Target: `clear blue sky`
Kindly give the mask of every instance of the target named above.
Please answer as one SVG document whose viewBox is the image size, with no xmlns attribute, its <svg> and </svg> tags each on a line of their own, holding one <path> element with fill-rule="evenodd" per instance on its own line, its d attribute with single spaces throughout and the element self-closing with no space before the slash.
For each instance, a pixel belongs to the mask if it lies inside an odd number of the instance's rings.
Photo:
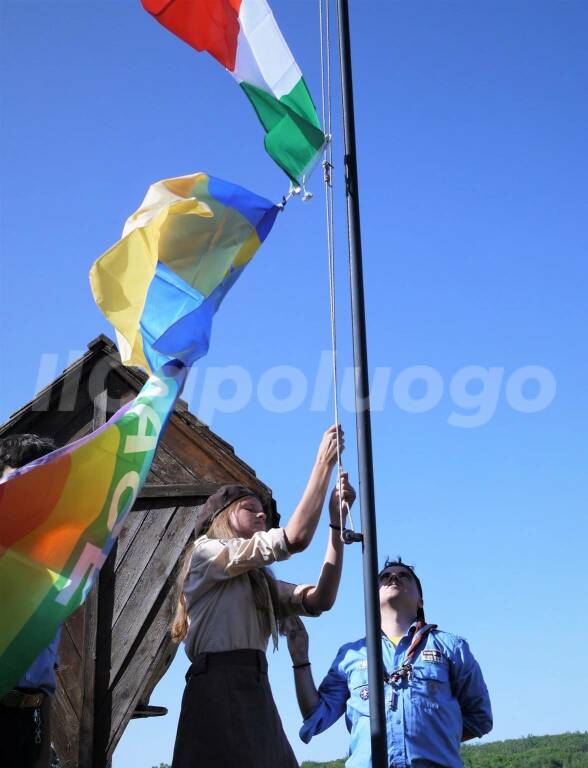
<svg viewBox="0 0 588 768">
<path fill-rule="evenodd" d="M 585 584 L 587 381 L 586 346 L 588 69 L 588 6 L 581 0 L 378 2 L 351 2 L 370 364 L 381 370 L 379 409 L 372 415 L 380 556 L 400 553 L 416 566 L 424 584 L 428 619 L 467 637 L 483 667 L 494 702 L 496 739 L 586 728 L 585 634 L 588 628 Z M 86 276 L 93 260 L 119 237 L 123 221 L 137 206 L 151 181 L 202 169 L 278 200 L 286 188 L 285 178 L 263 151 L 261 128 L 240 90 L 216 62 L 176 41 L 143 12 L 137 0 L 1 1 L 1 228 L 2 419 L 26 401 L 99 332 L 112 333 L 92 301 Z M 303 487 L 321 432 L 332 421 L 331 408 L 310 408 L 321 353 L 329 348 L 327 281 L 321 179 L 315 175 L 312 203 L 292 202 L 216 318 L 211 352 L 190 383 L 189 402 L 271 487 L 286 518 Z M 186 663 L 182 652 L 151 700 L 170 709 L 167 718 L 131 723 L 115 755 L 114 768 L 145 768 L 170 760 Z M 363 635 L 361 551 L 348 547 L 340 598 L 333 611 L 310 625 L 313 668 L 319 680 L 342 642 Z M 299 720 L 286 647 L 270 659 L 272 684 L 287 732 L 299 758 L 326 759 L 344 755 L 347 739 L 342 722 L 306 747 L 297 740 Z M 311 0 L 274 0 L 275 13 L 318 102 L 320 95 L 317 7 Z M 337 221 L 340 351 L 342 368 L 352 365 L 342 196 L 340 131 L 337 123 Z M 250 401 L 233 413 L 210 412 L 210 367 L 240 366 L 254 386 Z M 285 413 L 267 411 L 267 393 L 255 391 L 278 364 L 297 368 L 310 388 L 300 407 Z M 323 521 L 311 549 L 275 569 L 286 580 L 313 581 L 318 574 L 326 531 Z M 345 460 L 355 480 L 354 416 L 342 410 L 350 446 Z M 462 390 L 471 365 L 491 369 L 491 383 L 469 381 L 469 405 Z M 526 366 L 539 366 L 541 382 L 527 380 Z M 231 404 L 235 385 L 226 382 L 220 392 Z M 414 366 L 424 366 L 428 383 L 416 381 Z M 290 385 L 280 382 L 274 394 L 286 399 Z"/>
</svg>

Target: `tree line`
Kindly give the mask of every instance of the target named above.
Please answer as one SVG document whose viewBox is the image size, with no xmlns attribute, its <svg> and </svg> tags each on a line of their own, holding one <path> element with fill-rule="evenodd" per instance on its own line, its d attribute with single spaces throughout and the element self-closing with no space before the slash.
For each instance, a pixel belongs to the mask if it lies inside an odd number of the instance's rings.
<svg viewBox="0 0 588 768">
<path fill-rule="evenodd" d="M 485 744 L 467 745 L 462 746 L 462 757 L 465 768 L 588 768 L 588 732 L 571 732 L 562 734 L 549 736 L 528 736 L 524 738 L 493 742 Z M 303 762 L 301 768 L 344 768 L 345 757 L 337 760 L 324 762 Z M 151 768 L 170 768 L 169 764 L 161 764 Z"/>
</svg>

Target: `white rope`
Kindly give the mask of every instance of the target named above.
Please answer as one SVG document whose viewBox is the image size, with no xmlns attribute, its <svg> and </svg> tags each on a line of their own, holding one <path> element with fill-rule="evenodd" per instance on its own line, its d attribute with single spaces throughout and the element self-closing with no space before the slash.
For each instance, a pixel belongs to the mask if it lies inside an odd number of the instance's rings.
<svg viewBox="0 0 588 768">
<path fill-rule="evenodd" d="M 330 0 L 319 0 L 320 47 L 321 65 L 321 84 L 322 122 L 325 127 L 326 141 L 324 151 L 323 169 L 324 173 L 326 222 L 330 312 L 334 407 L 335 424 L 339 425 L 337 358 L 336 295 L 335 266 L 334 217 L 332 171 L 332 93 L 331 68 Z M 355 531 L 353 520 L 349 506 L 343 503 L 341 496 L 341 473 L 343 469 L 339 436 L 337 430 L 336 441 L 338 473 L 340 537 L 344 541 L 343 535 L 345 516 L 349 516 L 351 530 Z"/>
</svg>

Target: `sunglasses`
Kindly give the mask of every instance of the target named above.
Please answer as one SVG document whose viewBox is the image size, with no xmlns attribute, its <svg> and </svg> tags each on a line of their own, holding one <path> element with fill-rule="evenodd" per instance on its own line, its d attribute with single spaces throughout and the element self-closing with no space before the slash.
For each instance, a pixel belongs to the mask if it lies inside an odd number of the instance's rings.
<svg viewBox="0 0 588 768">
<path fill-rule="evenodd" d="M 414 578 L 409 572 L 405 571 L 398 572 L 384 572 L 378 575 L 378 581 L 380 585 L 386 585 L 390 583 L 394 580 L 398 582 L 405 582 Z"/>
</svg>

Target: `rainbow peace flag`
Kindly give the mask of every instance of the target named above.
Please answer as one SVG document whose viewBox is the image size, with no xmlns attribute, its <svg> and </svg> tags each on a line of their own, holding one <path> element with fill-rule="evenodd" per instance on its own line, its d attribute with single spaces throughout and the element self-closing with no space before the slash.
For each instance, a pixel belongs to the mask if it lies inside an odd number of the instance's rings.
<svg viewBox="0 0 588 768">
<path fill-rule="evenodd" d="M 232 74 L 249 99 L 266 131 L 264 143 L 268 153 L 293 181 L 298 183 L 316 163 L 325 140 L 313 101 L 301 72 L 279 28 L 266 0 L 141 0 L 143 6 L 158 22 L 198 51 L 207 51 Z"/>
<path fill-rule="evenodd" d="M 148 380 L 136 398 L 122 408 L 103 426 L 91 434 L 17 470 L 0 483 L 0 603 L 2 610 L 0 629 L 0 696 L 13 687 L 37 656 L 52 640 L 60 624 L 83 602 L 108 554 L 147 475 L 154 455 L 186 376 L 186 367 L 176 362 L 166 365 Z"/>
<path fill-rule="evenodd" d="M 279 209 L 271 202 L 241 187 L 201 173 L 159 181 L 150 187 L 140 208 L 127 220 L 121 239 L 95 262 L 90 273 L 90 282 L 95 301 L 115 328 L 122 362 L 154 371 L 166 362 L 176 358 L 189 366 L 208 352 L 213 317 L 224 297 L 270 232 Z"/>
</svg>

